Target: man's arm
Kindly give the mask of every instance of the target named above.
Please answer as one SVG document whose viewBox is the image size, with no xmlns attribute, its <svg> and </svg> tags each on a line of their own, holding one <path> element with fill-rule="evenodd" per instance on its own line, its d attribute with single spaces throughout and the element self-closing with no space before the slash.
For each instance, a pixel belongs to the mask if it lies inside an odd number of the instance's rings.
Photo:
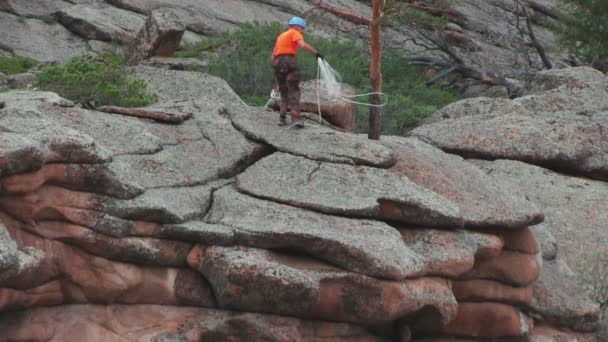
<svg viewBox="0 0 608 342">
<path fill-rule="evenodd" d="M 298 47 L 303 48 L 315 55 L 318 55 L 318 50 L 315 49 L 315 48 L 308 44 L 303 40 L 299 40 L 297 44 L 298 44 Z"/>
</svg>

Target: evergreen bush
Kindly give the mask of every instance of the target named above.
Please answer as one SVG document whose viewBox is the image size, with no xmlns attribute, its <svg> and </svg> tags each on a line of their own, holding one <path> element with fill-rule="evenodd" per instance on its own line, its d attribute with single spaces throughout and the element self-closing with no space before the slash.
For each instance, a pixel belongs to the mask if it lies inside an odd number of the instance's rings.
<svg viewBox="0 0 608 342">
<path fill-rule="evenodd" d="M 55 92 L 64 97 L 88 107 L 95 107 L 105 105 L 113 105 L 125 107 L 134 107 L 143 106 L 155 101 L 156 97 L 147 92 L 145 82 L 128 77 L 124 71 L 124 56 L 109 53 L 102 53 L 95 59 L 83 57 L 75 57 L 64 65 L 49 66 L 42 71 L 38 77 L 38 85 L 40 89 Z"/>
<path fill-rule="evenodd" d="M 38 61 L 27 57 L 0 57 L 0 72 L 8 75 L 12 75 L 26 72 L 38 64 Z"/>
<path fill-rule="evenodd" d="M 557 26 L 561 45 L 585 62 L 604 72 L 608 71 L 608 1 L 604 0 L 560 0 L 565 4 L 567 9 L 566 14 L 561 16 Z"/>
<path fill-rule="evenodd" d="M 277 36 L 286 29 L 285 25 L 252 23 L 243 25 L 241 29 L 226 36 L 210 39 L 182 50 L 176 55 L 184 57 L 209 58 L 209 73 L 226 80 L 239 96 L 250 105 L 264 105 L 275 82 L 274 71 L 271 66 L 271 54 Z M 418 124 L 420 120 L 449 103 L 458 100 L 458 96 L 454 93 L 443 90 L 436 86 L 426 86 L 427 77 L 418 69 L 408 64 L 403 55 L 385 53 L 383 60 L 383 90 L 389 97 L 389 103 L 384 108 L 384 134 L 401 134 Z M 332 67 L 342 75 L 343 81 L 355 87 L 357 93 L 366 93 L 370 91 L 369 70 L 369 46 L 349 40 L 336 37 L 320 37 L 306 32 L 305 40 L 322 52 Z M 302 81 L 317 78 L 317 65 L 314 56 L 306 51 L 302 51 L 297 55 Z M 357 111 L 359 131 L 367 131 L 369 107 L 359 106 Z M 359 101 L 368 102 L 368 98 L 362 97 Z"/>
</svg>

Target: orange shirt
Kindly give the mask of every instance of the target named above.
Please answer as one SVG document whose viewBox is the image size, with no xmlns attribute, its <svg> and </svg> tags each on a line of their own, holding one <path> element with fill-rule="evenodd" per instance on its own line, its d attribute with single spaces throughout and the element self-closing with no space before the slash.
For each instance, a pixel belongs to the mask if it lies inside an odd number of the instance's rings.
<svg viewBox="0 0 608 342">
<path fill-rule="evenodd" d="M 298 42 L 304 39 L 302 34 L 296 30 L 290 28 L 289 30 L 279 35 L 276 41 L 273 56 L 282 55 L 286 54 L 289 55 L 296 55 L 298 47 Z"/>
</svg>

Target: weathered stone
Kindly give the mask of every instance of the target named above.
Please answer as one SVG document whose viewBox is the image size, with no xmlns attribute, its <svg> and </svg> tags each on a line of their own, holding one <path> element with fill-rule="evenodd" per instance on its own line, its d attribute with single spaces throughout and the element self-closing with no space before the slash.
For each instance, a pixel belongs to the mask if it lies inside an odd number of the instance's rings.
<svg viewBox="0 0 608 342">
<path fill-rule="evenodd" d="M 22 73 L 20 74 L 13 75 L 8 78 L 7 84 L 10 88 L 17 89 L 25 89 L 34 85 L 37 81 L 37 76 L 32 73 Z"/>
<path fill-rule="evenodd" d="M 316 80 L 301 82 L 300 87 L 301 92 L 300 105 L 301 111 L 319 114 L 319 106 L 323 118 L 333 125 L 352 133 L 356 127 L 356 105 L 352 101 L 355 94 L 355 89 L 347 84 L 340 84 L 340 98 L 332 98 L 323 87 L 319 87 Z M 280 110 L 280 98 L 273 100 L 269 105 L 275 110 Z M 345 101 L 344 98 L 350 101 Z"/>
<path fill-rule="evenodd" d="M 582 288 L 578 286 L 575 279 L 563 269 L 567 267 L 559 258 L 555 260 L 545 262 L 538 281 L 534 283 L 534 294 L 533 301 L 530 307 L 533 311 L 540 315 L 545 321 L 558 326 L 570 328 L 580 332 L 589 332 L 596 331 L 598 327 L 601 313 L 597 304 L 587 298 Z"/>
<path fill-rule="evenodd" d="M 263 248 L 287 248 L 303 252 L 348 270 L 382 278 L 399 280 L 423 272 L 423 262 L 419 255 L 413 252 L 406 246 L 397 230 L 381 222 L 353 219 L 326 215 L 272 202 L 259 200 L 239 193 L 230 187 L 215 191 L 213 205 L 208 219 L 210 223 L 225 225 L 234 229 L 236 242 L 241 245 Z"/>
<path fill-rule="evenodd" d="M 177 267 L 186 265 L 186 257 L 192 246 L 188 243 L 167 240 L 132 237 L 110 237 L 106 235 L 97 233 L 85 227 L 73 224 L 57 221 L 40 221 L 32 226 L 25 226 L 29 232 L 48 239 L 60 241 L 74 245 L 93 255 L 112 260 L 144 265 L 161 266 L 172 266 Z"/>
<path fill-rule="evenodd" d="M 2 175 L 8 175 L 16 173 L 38 169 L 42 166 L 44 159 L 43 151 L 41 145 L 37 142 L 22 135 L 10 133 L 3 133 L 0 137 L 0 145 L 2 149 L 0 153 L 0 170 L 2 171 Z"/>
<path fill-rule="evenodd" d="M 135 65 L 153 56 L 171 57 L 180 44 L 180 42 L 185 30 L 185 26 L 174 12 L 167 8 L 163 8 L 152 11 L 146 20 L 144 25 L 138 33 L 127 54 L 127 63 L 131 65 Z"/>
<path fill-rule="evenodd" d="M 537 116 L 542 116 L 546 115 L 553 116 L 557 114 L 574 114 L 587 117 L 593 119 L 595 114 L 608 111 L 608 104 L 605 103 L 604 99 L 608 94 L 608 80 L 593 83 L 577 82 L 570 84 L 563 85 L 555 89 L 518 98 L 512 101 L 525 107 L 530 112 Z"/>
<path fill-rule="evenodd" d="M 332 129 L 308 123 L 302 128 L 276 127 L 280 116 L 276 113 L 271 113 L 263 110 L 233 105 L 228 111 L 231 118 L 236 127 L 242 131 L 246 136 L 257 141 L 261 141 L 271 145 L 280 151 L 289 153 L 315 160 L 349 164 L 366 165 L 381 167 L 391 167 L 395 161 L 393 153 L 387 148 L 378 143 L 361 136 L 339 132 Z"/>
<path fill-rule="evenodd" d="M 452 231 L 429 229 L 404 228 L 399 230 L 407 246 L 415 252 L 423 257 L 425 264 L 425 274 L 435 276 L 456 277 L 471 270 L 474 265 L 476 257 L 483 258 L 491 258 L 500 254 L 503 244 L 501 239 L 496 236 L 486 234 L 470 232 L 462 230 Z"/>
<path fill-rule="evenodd" d="M 514 159 L 600 179 L 608 180 L 608 140 L 605 135 L 608 123 L 572 113 L 550 115 L 532 116 L 513 114 L 491 117 L 468 116 L 457 119 L 445 120 L 429 125 L 416 128 L 412 133 L 416 136 L 441 148 L 446 151 L 469 157 L 485 159 Z"/>
<path fill-rule="evenodd" d="M 542 70 L 538 72 L 526 90 L 527 94 L 532 94 L 555 89 L 563 85 L 571 86 L 587 86 L 593 83 L 606 81 L 606 75 L 600 71 L 590 67 L 584 66 L 582 67 L 576 67 L 561 69 Z"/>
<path fill-rule="evenodd" d="M 24 231 L 19 223 L 11 220 L 6 215 L 2 215 L 2 220 L 20 250 L 34 249 L 41 255 L 37 260 L 22 265 L 14 275 L 7 279 L 0 278 L 0 286 L 20 290 L 31 289 L 58 280 L 62 290 L 58 300 L 62 303 L 98 303 L 153 304 L 176 305 L 181 303 L 177 293 L 185 293 L 179 287 L 192 288 L 194 284 L 184 281 L 178 282 L 180 272 L 191 272 L 185 269 L 144 267 L 110 261 L 106 259 L 92 256 L 60 242 L 43 239 Z M 199 290 L 195 292 L 206 296 L 191 301 L 191 305 L 214 306 L 214 301 L 210 291 Z M 33 291 L 31 299 L 24 293 L 26 301 L 20 303 L 15 301 L 12 305 L 22 305 L 32 300 L 35 305 L 36 291 Z M 199 279 L 199 283 L 194 286 L 206 286 L 203 279 Z"/>
<path fill-rule="evenodd" d="M 516 103 L 509 99 L 499 98 L 475 97 L 454 102 L 433 113 L 422 122 L 425 124 L 431 124 L 440 121 L 450 119 L 456 119 L 468 116 L 479 116 L 483 117 L 494 116 L 498 116 L 517 113 L 528 113 L 526 109 L 523 105 Z"/>
<path fill-rule="evenodd" d="M 540 252 L 540 247 L 531 229 L 529 228 L 524 228 L 524 229 L 513 231 L 503 231 L 498 235 L 504 240 L 504 249 L 507 250 L 519 252 L 527 254 L 536 254 Z"/>
<path fill-rule="evenodd" d="M 32 58 L 41 61 L 50 61 L 67 62 L 70 58 L 87 54 L 89 50 L 86 41 L 75 35 L 60 25 L 50 25 L 38 19 L 24 19 L 5 12 L 0 11 L 0 32 L 2 32 L 2 43 L 3 49 L 9 49 L 13 54 Z"/>
<path fill-rule="evenodd" d="M 392 148 L 397 158 L 397 164 L 390 170 L 396 173 L 405 176 L 418 185 L 439 194 L 459 206 L 465 227 L 485 230 L 494 227 L 502 231 L 506 228 L 520 228 L 543 221 L 543 214 L 534 204 L 523 197 L 496 185 L 494 179 L 484 174 L 484 172 L 464 161 L 461 157 L 447 154 L 439 149 L 414 138 L 383 137 L 382 141 Z"/>
<path fill-rule="evenodd" d="M 207 185 L 201 186 L 166 188 L 150 189 L 134 199 L 120 201 L 118 200 L 110 201 L 104 206 L 104 210 L 110 214 L 126 219 L 137 220 L 144 220 L 161 223 L 179 223 L 191 220 L 203 218 L 211 204 L 211 192 L 225 184 L 225 181 L 218 181 Z"/>
<path fill-rule="evenodd" d="M 557 254 L 557 242 L 555 238 L 548 228 L 548 224 L 544 225 L 538 225 L 531 227 L 535 240 L 537 241 L 542 252 L 543 259 L 552 260 L 556 258 Z"/>
<path fill-rule="evenodd" d="M 237 177 L 237 184 L 240 189 L 256 196 L 272 199 L 276 201 L 327 213 L 357 217 L 386 219 L 432 227 L 450 227 L 457 228 L 462 226 L 462 219 L 457 206 L 452 202 L 433 192 L 420 187 L 405 177 L 385 169 L 320 162 L 283 153 L 276 153 L 259 161 Z"/>
<path fill-rule="evenodd" d="M 14 175 L 0 179 L 0 186 L 4 193 L 13 194 L 20 194 L 32 192 L 47 183 L 51 183 L 67 187 L 74 190 L 95 192 L 115 197 L 121 199 L 132 199 L 146 190 L 140 185 L 125 177 L 126 170 L 127 166 L 119 163 L 112 163 L 110 169 L 104 164 L 69 164 L 55 163 L 45 165 L 38 171 L 31 173 Z"/>
<path fill-rule="evenodd" d="M 530 335 L 530 341 L 533 342 L 602 342 L 595 334 L 588 334 L 580 333 L 564 330 L 560 330 L 550 326 L 544 324 L 540 325 L 536 324 Z"/>
<path fill-rule="evenodd" d="M 0 11 L 4 11 L 23 17 L 46 17 L 60 9 L 73 5 L 69 2 L 61 0 L 2 0 L 0 3 Z"/>
<path fill-rule="evenodd" d="M 57 19 L 68 29 L 78 35 L 84 38 L 105 41 L 118 42 L 129 45 L 144 24 L 144 20 L 143 16 L 111 6 L 96 3 L 94 4 L 79 4 L 64 8 L 56 12 Z"/>
<path fill-rule="evenodd" d="M 270 251 L 238 247 L 195 247 L 188 258 L 190 265 L 200 271 L 211 283 L 221 308 L 260 312 L 276 313 L 299 317 L 312 317 L 365 324 L 370 325 L 389 322 L 408 314 L 413 314 L 426 306 L 434 307 L 442 316 L 445 324 L 455 315 L 458 305 L 453 297 L 447 280 L 436 278 L 422 278 L 397 282 L 381 281 L 361 275 L 345 272 L 309 258 L 285 255 Z"/>
<path fill-rule="evenodd" d="M 11 110 L 29 112 L 40 108 L 41 105 L 45 110 L 53 107 L 54 106 L 67 108 L 75 106 L 73 102 L 64 98 L 53 92 L 37 91 L 34 92 L 30 91 L 10 91 L 5 93 L 0 93 L 0 99 L 6 103 L 6 110 Z"/>
<path fill-rule="evenodd" d="M 10 340 L 39 340 L 56 342 L 72 340 L 85 341 L 97 340 L 120 341 L 193 341 L 197 340 L 210 341 L 241 341 L 246 340 L 288 342 L 308 341 L 313 342 L 335 341 L 340 342 L 378 342 L 383 341 L 363 328 L 351 324 L 300 320 L 295 318 L 251 313 L 243 313 L 188 307 L 149 305 L 111 305 L 107 306 L 95 305 L 70 305 L 61 307 L 39 308 L 19 312 L 0 315 L 0 326 L 4 337 Z"/>
<path fill-rule="evenodd" d="M 533 327 L 532 320 L 516 308 L 508 305 L 496 303 L 459 303 L 457 316 L 443 329 L 443 333 L 447 335 L 456 336 L 486 338 L 523 336 L 529 334 Z"/>
<path fill-rule="evenodd" d="M 66 109 L 50 110 L 45 112 L 45 116 L 55 122 L 62 126 L 71 128 L 86 134 L 94 139 L 96 145 L 102 146 L 108 149 L 112 155 L 143 154 L 150 154 L 158 152 L 163 149 L 163 142 L 149 129 L 150 125 L 142 120 L 118 115 L 111 115 L 100 112 L 76 108 L 64 108 Z"/>
<path fill-rule="evenodd" d="M 539 258 L 535 255 L 526 254 L 508 251 L 504 251 L 498 256 L 493 258 L 483 259 L 477 259 L 473 270 L 459 277 L 466 280 L 479 279 L 494 280 L 517 286 L 526 286 L 533 283 L 538 277 L 542 266 Z"/>
<path fill-rule="evenodd" d="M 180 240 L 199 243 L 207 245 L 232 245 L 236 244 L 235 239 L 235 228 L 220 224 L 211 224 L 200 221 L 192 221 L 179 224 L 163 225 L 161 226 L 159 231 L 156 235 L 163 238 Z"/>
<path fill-rule="evenodd" d="M 3 225 L 0 221 L 0 272 L 3 272 L 10 268 L 15 266 L 18 261 L 17 258 L 17 246 L 15 242 L 8 233 Z"/>
<path fill-rule="evenodd" d="M 207 61 L 203 61 L 199 59 L 195 58 L 185 58 L 163 57 L 152 57 L 148 59 L 143 61 L 142 64 L 147 66 L 151 66 L 157 68 L 162 68 L 172 70 L 182 70 L 202 72 L 207 72 L 209 66 Z"/>
<path fill-rule="evenodd" d="M 544 222 L 531 228 L 541 245 L 545 259 L 553 259 L 557 250 L 556 239 L 559 246 L 560 255 L 569 266 L 577 273 L 586 272 L 593 261 L 597 251 L 602 251 L 608 240 L 605 229 L 608 225 L 608 185 L 604 182 L 562 175 L 543 168 L 515 161 L 499 160 L 493 162 L 481 161 L 473 162 L 494 179 L 496 184 L 516 192 L 519 196 L 527 198 L 543 210 L 546 218 Z"/>
<path fill-rule="evenodd" d="M 452 280 L 452 288 L 455 298 L 460 302 L 496 302 L 509 304 L 519 306 L 531 304 L 533 295 L 533 286 L 529 285 L 525 287 L 513 287 L 496 281 L 488 280 L 470 280 L 466 281 L 456 280 Z"/>
</svg>

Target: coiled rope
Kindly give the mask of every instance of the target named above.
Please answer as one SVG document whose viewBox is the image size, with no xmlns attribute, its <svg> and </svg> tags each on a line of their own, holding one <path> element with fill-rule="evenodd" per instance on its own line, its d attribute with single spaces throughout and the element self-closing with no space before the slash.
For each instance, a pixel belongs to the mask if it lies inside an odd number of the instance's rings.
<svg viewBox="0 0 608 342">
<path fill-rule="evenodd" d="M 351 95 L 336 95 L 327 99 L 327 102 L 336 102 L 340 101 L 350 103 L 372 107 L 384 107 L 388 102 L 388 95 L 382 92 L 370 92 L 366 93 Z M 326 63 L 323 59 L 319 58 L 317 60 L 316 94 L 317 98 L 317 106 L 319 117 L 319 123 L 322 123 L 321 100 L 320 95 L 321 81 L 321 63 Z M 382 96 L 383 100 L 381 104 L 373 104 L 366 102 L 352 100 L 357 98 L 372 95 L 378 95 Z M 266 104 L 264 109 L 268 109 L 269 105 L 274 100 L 280 99 L 280 93 L 275 89 L 273 89 L 270 94 L 270 98 Z M 333 69 L 331 69 L 334 73 Z"/>
</svg>

